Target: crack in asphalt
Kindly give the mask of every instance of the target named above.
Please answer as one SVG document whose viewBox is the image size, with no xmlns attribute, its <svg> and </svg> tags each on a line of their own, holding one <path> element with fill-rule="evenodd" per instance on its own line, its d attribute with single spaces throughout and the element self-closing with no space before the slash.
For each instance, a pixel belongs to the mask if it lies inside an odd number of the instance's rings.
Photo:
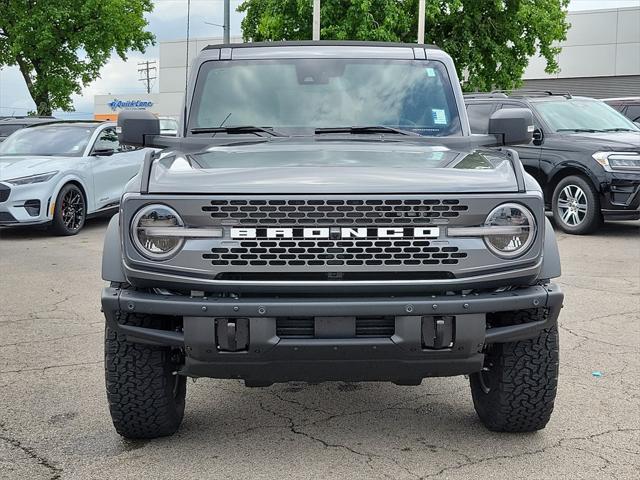
<svg viewBox="0 0 640 480">
<path fill-rule="evenodd" d="M 636 296 L 640 295 L 640 292 L 637 291 L 633 292 L 624 292 L 617 291 L 613 288 L 609 289 L 604 288 L 600 288 L 589 286 L 577 285 L 577 284 L 559 280 L 555 281 L 560 285 L 574 288 L 579 289 L 597 291 L 606 293 L 610 294 L 615 292 L 616 294 L 621 295 Z"/>
<path fill-rule="evenodd" d="M 91 362 L 76 363 L 68 364 L 52 365 L 43 367 L 25 368 L 26 369 L 10 370 L 0 371 L 0 375 L 2 374 L 15 373 L 20 373 L 32 371 L 39 371 L 44 372 L 50 369 L 81 366 L 102 364 L 105 362 L 102 360 L 99 361 Z"/>
<path fill-rule="evenodd" d="M 587 341 L 593 341 L 593 342 L 615 347 L 622 348 L 631 348 L 632 350 L 626 353 L 635 353 L 640 352 L 640 349 L 633 349 L 633 345 L 613 343 L 586 335 L 577 333 L 570 328 L 562 324 L 559 324 L 559 328 L 576 337 L 580 338 L 584 340 L 574 347 L 568 350 L 572 351 L 582 347 Z M 593 332 L 587 331 L 587 333 L 591 333 L 594 335 L 598 335 Z"/>
<path fill-rule="evenodd" d="M 310 433 L 301 430 L 301 425 L 297 425 L 292 418 L 274 410 L 266 408 L 261 400 L 257 403 L 263 411 L 287 421 L 290 432 L 296 435 L 304 437 L 315 442 L 319 443 L 325 448 L 332 448 L 343 449 L 357 456 L 364 458 L 367 467 L 374 471 L 375 469 L 372 463 L 374 459 L 378 459 L 390 461 L 414 478 L 421 479 L 419 475 L 399 463 L 396 459 L 368 452 L 361 452 L 347 445 L 336 443 L 331 443 L 321 438 L 315 436 Z M 382 473 L 386 478 L 395 479 L 395 477 L 383 472 Z"/>
<path fill-rule="evenodd" d="M 480 464 L 489 462 L 494 460 L 513 459 L 539 454 L 555 448 L 564 447 L 564 442 L 578 441 L 582 440 L 591 441 L 596 438 L 613 433 L 624 432 L 639 432 L 640 429 L 634 428 L 616 428 L 593 434 L 587 436 L 563 438 L 552 444 L 541 448 L 526 452 L 519 453 L 511 455 L 496 455 L 479 459 L 448 467 L 445 467 L 435 473 L 425 476 L 424 479 L 433 478 L 437 477 L 446 472 Z"/>
<path fill-rule="evenodd" d="M 48 459 L 40 455 L 31 447 L 24 445 L 17 439 L 10 437 L 4 424 L 0 422 L 0 430 L 3 434 L 0 434 L 0 439 L 25 453 L 29 457 L 34 460 L 39 464 L 48 469 L 52 473 L 48 480 L 57 480 L 61 479 L 62 469 L 57 467 Z"/>
<path fill-rule="evenodd" d="M 89 336 L 104 333 L 101 329 L 100 331 L 90 332 L 86 333 L 69 335 L 40 340 L 31 340 L 21 341 L 13 343 L 4 344 L 0 344 L 0 348 L 5 347 L 25 345 L 35 344 L 40 343 L 49 343 L 61 340 L 64 340 L 73 338 Z"/>
<path fill-rule="evenodd" d="M 423 407 L 422 406 L 415 408 L 401 407 L 401 405 L 429 396 L 438 396 L 443 394 L 422 393 L 424 394 L 417 395 L 410 398 L 407 398 L 393 404 L 377 409 L 373 408 L 348 412 L 342 412 L 334 414 L 329 414 L 328 417 L 299 425 L 302 426 L 315 426 L 320 424 L 329 422 L 337 418 L 342 418 L 350 416 L 354 416 L 372 413 L 380 413 L 393 410 L 403 410 L 416 411 Z"/>
</svg>

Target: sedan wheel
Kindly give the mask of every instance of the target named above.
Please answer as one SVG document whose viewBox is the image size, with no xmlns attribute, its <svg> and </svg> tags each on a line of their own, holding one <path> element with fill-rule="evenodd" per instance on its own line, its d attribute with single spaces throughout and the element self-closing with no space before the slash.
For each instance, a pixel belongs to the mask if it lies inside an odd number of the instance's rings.
<svg viewBox="0 0 640 480">
<path fill-rule="evenodd" d="M 74 235 L 79 232 L 84 225 L 86 217 L 86 204 L 84 196 L 80 189 L 75 184 L 66 184 L 60 191 L 56 201 L 53 222 L 53 229 L 56 234 L 61 235 Z"/>
</svg>

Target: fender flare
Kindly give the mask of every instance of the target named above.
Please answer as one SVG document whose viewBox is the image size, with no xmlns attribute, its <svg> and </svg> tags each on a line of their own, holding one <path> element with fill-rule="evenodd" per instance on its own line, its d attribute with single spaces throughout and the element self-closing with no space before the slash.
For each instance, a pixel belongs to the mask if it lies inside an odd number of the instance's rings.
<svg viewBox="0 0 640 480">
<path fill-rule="evenodd" d="M 559 251 L 555 232 L 549 219 L 545 218 L 544 240 L 543 259 L 541 269 L 539 275 L 539 279 L 544 280 L 560 277 L 561 273 L 561 264 Z"/>
<path fill-rule="evenodd" d="M 67 174 L 57 183 L 53 190 L 51 194 L 51 198 L 49 206 L 47 213 L 47 218 L 52 220 L 53 216 L 51 213 L 51 206 L 56 200 L 59 193 L 63 186 L 70 182 L 74 182 L 79 183 L 86 197 L 85 199 L 87 207 L 87 215 L 93 211 L 93 200 L 90 196 L 90 192 L 85 181 L 77 175 Z"/>
<path fill-rule="evenodd" d="M 557 165 L 551 170 L 547 176 L 547 186 L 551 180 L 555 178 L 560 174 L 566 169 L 571 168 L 581 171 L 583 176 L 589 179 L 598 192 L 602 191 L 601 190 L 601 179 L 590 169 L 584 165 L 578 162 L 572 160 L 568 160 L 561 163 Z"/>
<path fill-rule="evenodd" d="M 125 283 L 127 280 L 122 267 L 122 248 L 120 234 L 119 221 L 120 213 L 113 215 L 109 223 L 105 234 L 102 259 L 101 275 L 103 280 L 111 282 Z"/>
</svg>

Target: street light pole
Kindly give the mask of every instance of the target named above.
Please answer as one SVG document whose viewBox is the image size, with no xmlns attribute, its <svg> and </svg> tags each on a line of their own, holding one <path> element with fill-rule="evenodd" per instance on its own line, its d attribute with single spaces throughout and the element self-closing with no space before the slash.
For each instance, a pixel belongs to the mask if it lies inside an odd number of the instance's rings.
<svg viewBox="0 0 640 480">
<path fill-rule="evenodd" d="M 418 35 L 417 42 L 420 44 L 424 44 L 425 38 L 425 0 L 419 0 L 418 26 Z"/>
<path fill-rule="evenodd" d="M 314 0 L 313 5 L 313 35 L 312 40 L 316 41 L 320 40 L 320 0 Z"/>
<path fill-rule="evenodd" d="M 230 0 L 224 0 L 224 5 L 223 38 L 223 44 L 230 44 Z"/>
</svg>

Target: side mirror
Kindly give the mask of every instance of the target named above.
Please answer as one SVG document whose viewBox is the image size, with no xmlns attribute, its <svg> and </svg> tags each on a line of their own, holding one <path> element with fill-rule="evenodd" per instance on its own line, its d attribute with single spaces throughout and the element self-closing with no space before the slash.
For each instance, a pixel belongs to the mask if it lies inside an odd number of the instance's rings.
<svg viewBox="0 0 640 480">
<path fill-rule="evenodd" d="M 532 112 L 526 108 L 510 108 L 506 109 L 501 109 L 493 113 L 489 120 L 489 134 L 496 135 L 502 138 L 502 145 L 521 145 L 530 143 L 533 137 L 534 129 Z"/>
<path fill-rule="evenodd" d="M 150 139 L 145 141 L 145 137 L 160 136 L 160 123 L 158 118 L 152 113 L 145 111 L 124 111 L 118 115 L 117 128 L 118 139 L 121 145 L 126 145 L 136 147 L 145 147 L 150 146 Z"/>
<path fill-rule="evenodd" d="M 94 149 L 92 153 L 93 156 L 111 156 L 116 152 L 112 149 Z"/>
<path fill-rule="evenodd" d="M 539 145 L 542 143 L 544 135 L 542 130 L 539 128 L 535 128 L 533 132 L 532 139 L 533 137 L 533 142 L 535 145 Z"/>
</svg>

